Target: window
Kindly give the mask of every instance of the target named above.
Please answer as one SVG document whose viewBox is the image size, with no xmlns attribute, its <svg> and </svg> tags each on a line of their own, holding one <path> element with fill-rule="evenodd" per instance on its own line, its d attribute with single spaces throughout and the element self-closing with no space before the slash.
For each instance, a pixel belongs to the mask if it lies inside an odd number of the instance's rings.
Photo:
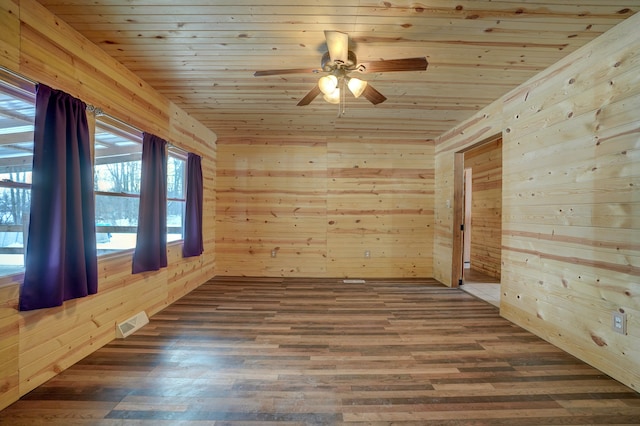
<svg viewBox="0 0 640 426">
<path fill-rule="evenodd" d="M 170 146 L 168 155 L 167 176 L 167 242 L 175 241 L 183 239 L 184 220 L 186 201 L 186 153 L 174 147 Z"/>
<path fill-rule="evenodd" d="M 30 208 L 32 158 L 33 154 L 33 134 L 35 114 L 35 85 L 1 71 L 0 78 L 0 276 L 24 272 L 24 256 L 28 231 Z"/>
<path fill-rule="evenodd" d="M 0 276 L 24 272 L 25 249 L 28 236 L 31 198 L 31 175 L 33 156 L 33 137 L 35 114 L 35 84 L 0 69 Z M 135 248 L 140 194 L 142 135 L 140 131 L 108 116 L 99 116 L 96 121 L 95 142 L 94 184 L 96 204 L 96 235 L 98 255 Z M 167 172 L 167 242 L 182 240 L 186 199 L 186 152 L 169 145 Z"/>
<path fill-rule="evenodd" d="M 133 249 L 136 243 L 141 172 L 142 134 L 138 130 L 127 127 L 105 116 L 99 116 L 96 122 L 95 139 L 94 181 L 96 209 L 96 235 L 97 247 L 99 255 L 122 250 Z"/>
<path fill-rule="evenodd" d="M 127 126 L 107 116 L 98 116 L 96 122 L 94 183 L 96 194 L 96 235 L 98 255 L 135 248 L 136 243 L 140 194 L 142 143 L 142 133 L 136 129 Z M 186 154 L 177 148 L 169 147 L 167 170 L 167 242 L 176 241 L 183 239 L 183 228 L 185 204 L 185 174 Z"/>
</svg>

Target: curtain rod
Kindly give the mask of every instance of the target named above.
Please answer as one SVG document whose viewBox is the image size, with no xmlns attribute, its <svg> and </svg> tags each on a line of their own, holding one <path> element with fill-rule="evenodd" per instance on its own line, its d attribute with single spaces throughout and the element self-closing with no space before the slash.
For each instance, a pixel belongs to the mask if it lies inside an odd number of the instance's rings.
<svg viewBox="0 0 640 426">
<path fill-rule="evenodd" d="M 35 85 L 39 83 L 38 82 L 22 75 L 13 71 L 10 69 L 0 65 L 0 69 L 8 74 L 9 74 L 14 77 L 24 81 Z"/>
<path fill-rule="evenodd" d="M 100 108 L 90 104 L 86 104 L 87 111 L 92 112 L 96 116 L 104 116 L 120 124 L 128 127 L 141 133 L 144 133 L 144 131 L 118 118 L 106 113 Z M 167 145 L 172 148 L 179 150 L 185 154 L 189 152 L 179 147 L 166 140 Z"/>
</svg>

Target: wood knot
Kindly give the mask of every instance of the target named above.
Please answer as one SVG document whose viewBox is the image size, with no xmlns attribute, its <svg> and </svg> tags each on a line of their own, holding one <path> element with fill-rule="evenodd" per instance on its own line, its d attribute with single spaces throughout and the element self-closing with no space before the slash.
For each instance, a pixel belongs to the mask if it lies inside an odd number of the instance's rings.
<svg viewBox="0 0 640 426">
<path fill-rule="evenodd" d="M 594 342 L 599 346 L 601 347 L 608 346 L 605 340 L 600 337 L 594 334 L 591 334 L 591 337 Z"/>
</svg>

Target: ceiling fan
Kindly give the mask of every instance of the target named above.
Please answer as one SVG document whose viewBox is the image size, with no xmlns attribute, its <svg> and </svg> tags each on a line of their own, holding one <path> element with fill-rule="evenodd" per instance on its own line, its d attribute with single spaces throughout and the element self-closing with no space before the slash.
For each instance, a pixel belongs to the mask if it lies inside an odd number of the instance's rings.
<svg viewBox="0 0 640 426">
<path fill-rule="evenodd" d="M 325 101 L 339 105 L 344 103 L 344 95 L 347 89 L 356 97 L 363 96 L 374 105 L 384 102 L 387 98 L 365 81 L 349 76 L 351 72 L 367 73 L 409 71 L 423 71 L 427 69 L 428 62 L 425 57 L 420 57 L 390 60 L 381 60 L 364 63 L 358 63 L 355 53 L 349 49 L 349 34 L 337 31 L 324 31 L 328 50 L 323 56 L 321 62 L 321 69 L 308 68 L 296 69 L 264 70 L 254 72 L 255 77 L 302 73 L 318 73 L 323 72 L 328 74 L 319 79 L 318 83 L 298 102 L 297 106 L 305 106 L 312 102 L 316 97 L 322 93 Z"/>
</svg>

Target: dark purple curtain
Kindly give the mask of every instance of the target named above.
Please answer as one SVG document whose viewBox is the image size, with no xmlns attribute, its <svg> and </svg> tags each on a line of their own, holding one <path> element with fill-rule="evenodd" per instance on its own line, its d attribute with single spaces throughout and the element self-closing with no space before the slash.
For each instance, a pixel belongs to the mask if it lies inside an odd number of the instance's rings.
<svg viewBox="0 0 640 426">
<path fill-rule="evenodd" d="M 201 163 L 201 157 L 192 153 L 188 153 L 187 162 L 187 184 L 185 213 L 183 257 L 200 256 L 203 252 L 203 240 L 202 231 L 203 209 L 203 181 Z"/>
<path fill-rule="evenodd" d="M 91 145 L 86 114 L 86 105 L 81 101 L 65 93 L 41 84 L 37 88 L 34 130 L 34 145 L 29 233 L 27 244 L 24 281 L 20 291 L 19 310 L 29 310 L 59 306 L 66 300 L 82 297 L 97 293 L 97 262 Z"/>
<path fill-rule="evenodd" d="M 133 258 L 133 273 L 157 270 L 167 266 L 167 256 L 166 252 L 167 238 L 166 212 L 167 194 L 167 164 L 166 141 L 156 136 L 144 133 L 143 137 L 140 200 L 136 247 Z"/>
</svg>

